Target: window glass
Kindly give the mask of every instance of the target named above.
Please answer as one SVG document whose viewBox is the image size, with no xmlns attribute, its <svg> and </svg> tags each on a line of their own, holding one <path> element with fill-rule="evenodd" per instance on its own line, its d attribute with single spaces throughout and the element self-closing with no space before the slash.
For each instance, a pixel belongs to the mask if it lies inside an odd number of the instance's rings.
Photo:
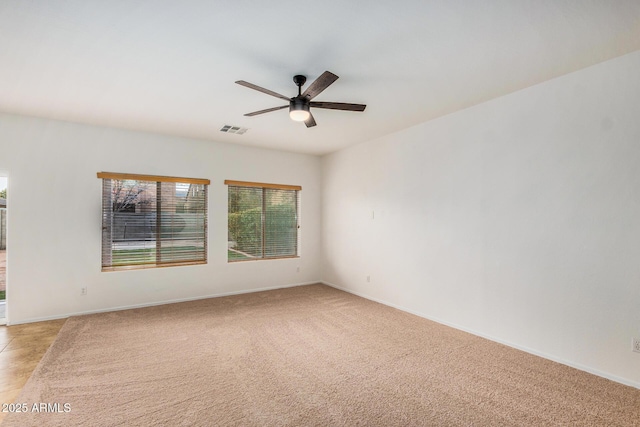
<svg viewBox="0 0 640 427">
<path fill-rule="evenodd" d="M 142 176 L 138 179 L 124 178 L 118 179 L 119 174 L 101 173 L 99 177 L 103 178 L 102 245 L 102 271 L 123 269 L 206 263 L 207 259 L 207 180 L 198 180 L 167 177 L 152 177 Z"/>
<path fill-rule="evenodd" d="M 294 257 L 298 255 L 299 203 L 299 189 L 261 187 L 255 183 L 247 183 L 251 186 L 244 186 L 240 184 L 228 186 L 228 261 L 238 261 Z"/>
</svg>

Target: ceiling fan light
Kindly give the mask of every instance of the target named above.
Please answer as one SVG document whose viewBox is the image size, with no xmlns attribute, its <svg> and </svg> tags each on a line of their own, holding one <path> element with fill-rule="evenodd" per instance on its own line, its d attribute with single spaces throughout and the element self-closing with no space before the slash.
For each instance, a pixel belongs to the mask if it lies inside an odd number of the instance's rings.
<svg viewBox="0 0 640 427">
<path fill-rule="evenodd" d="M 290 117 L 293 121 L 303 122 L 310 118 L 309 105 L 302 97 L 299 96 L 291 100 L 290 105 Z"/>
<path fill-rule="evenodd" d="M 295 121 L 302 122 L 306 121 L 310 116 L 310 115 L 309 111 L 305 110 L 290 110 L 290 118 Z"/>
</svg>

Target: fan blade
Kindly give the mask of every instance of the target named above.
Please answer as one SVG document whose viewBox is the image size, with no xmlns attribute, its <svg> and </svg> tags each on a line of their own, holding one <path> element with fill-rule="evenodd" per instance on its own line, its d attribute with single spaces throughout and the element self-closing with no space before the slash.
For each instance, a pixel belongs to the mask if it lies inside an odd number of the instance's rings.
<svg viewBox="0 0 640 427">
<path fill-rule="evenodd" d="M 242 80 L 241 80 L 234 82 L 237 84 L 253 89 L 272 96 L 288 101 L 292 99 L 278 93 L 272 91 Z"/>
<path fill-rule="evenodd" d="M 344 103 L 332 102 L 309 102 L 310 107 L 319 108 L 339 110 L 352 111 L 360 111 L 358 112 L 365 111 L 366 105 L 360 104 Z"/>
<path fill-rule="evenodd" d="M 309 128 L 317 125 L 314 118 L 313 115 L 312 116 L 310 112 L 309 118 L 304 122 L 308 129 Z"/>
<path fill-rule="evenodd" d="M 282 109 L 290 107 L 288 106 L 290 105 L 286 105 L 284 106 L 274 107 L 272 108 L 261 110 L 245 114 L 243 115 L 245 116 L 249 116 L 249 117 L 261 114 L 279 110 Z"/>
<path fill-rule="evenodd" d="M 328 87 L 338 79 L 338 76 L 326 70 L 322 75 L 317 78 L 302 94 L 308 101 L 314 98 Z"/>
</svg>

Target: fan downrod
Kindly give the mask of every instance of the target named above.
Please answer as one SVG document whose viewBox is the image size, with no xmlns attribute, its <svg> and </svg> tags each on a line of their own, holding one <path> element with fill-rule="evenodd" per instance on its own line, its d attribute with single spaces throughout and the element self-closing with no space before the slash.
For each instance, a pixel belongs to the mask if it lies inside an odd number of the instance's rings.
<svg viewBox="0 0 640 427">
<path fill-rule="evenodd" d="M 293 78 L 294 83 L 298 86 L 298 96 L 301 96 L 301 87 L 305 84 L 306 80 L 306 76 L 302 75 L 295 75 Z"/>
</svg>

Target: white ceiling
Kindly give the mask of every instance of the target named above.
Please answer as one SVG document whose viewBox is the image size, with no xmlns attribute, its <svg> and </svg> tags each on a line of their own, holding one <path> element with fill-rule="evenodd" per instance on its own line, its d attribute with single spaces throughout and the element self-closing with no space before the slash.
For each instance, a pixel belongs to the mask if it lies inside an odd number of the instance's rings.
<svg viewBox="0 0 640 427">
<path fill-rule="evenodd" d="M 441 116 L 635 50 L 640 50 L 640 1 L 636 0 L 444 0 L 440 1 L 282 0 L 0 0 L 0 111 L 313 154 L 324 154 Z M 305 74 L 309 83 L 327 69 L 341 77 L 314 100 L 361 103 L 369 105 L 364 113 L 313 109 L 318 126 L 310 128 L 290 120 L 286 109 L 254 117 L 243 117 L 244 113 L 281 105 L 284 101 L 233 83 L 241 79 L 289 96 L 297 94 L 292 75 Z M 244 135 L 225 134 L 218 130 L 226 124 L 250 128 Z"/>
</svg>

